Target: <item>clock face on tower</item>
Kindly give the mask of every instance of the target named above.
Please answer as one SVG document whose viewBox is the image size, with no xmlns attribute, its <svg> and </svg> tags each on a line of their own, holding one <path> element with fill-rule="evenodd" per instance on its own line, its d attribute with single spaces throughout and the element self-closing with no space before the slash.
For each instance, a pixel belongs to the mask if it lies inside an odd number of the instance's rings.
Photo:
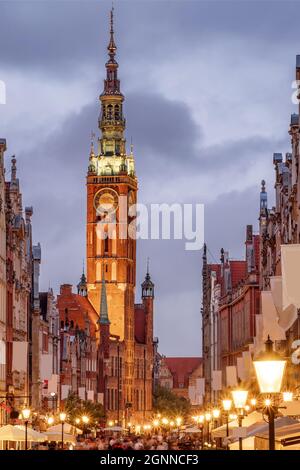
<svg viewBox="0 0 300 470">
<path fill-rule="evenodd" d="M 94 207 L 96 211 L 97 215 L 110 215 L 116 212 L 118 205 L 118 196 L 117 192 L 110 188 L 102 188 L 95 194 L 94 199 Z"/>
</svg>

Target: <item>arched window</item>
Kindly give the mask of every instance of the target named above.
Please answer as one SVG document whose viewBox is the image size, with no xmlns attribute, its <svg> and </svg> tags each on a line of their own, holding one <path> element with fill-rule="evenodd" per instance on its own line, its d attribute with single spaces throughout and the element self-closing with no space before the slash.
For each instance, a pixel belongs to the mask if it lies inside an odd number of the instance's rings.
<svg viewBox="0 0 300 470">
<path fill-rule="evenodd" d="M 115 120 L 118 121 L 120 120 L 120 107 L 119 105 L 115 105 Z"/>
<path fill-rule="evenodd" d="M 108 120 L 112 120 L 113 118 L 113 109 L 112 105 L 108 105 L 107 108 L 107 118 Z"/>
<path fill-rule="evenodd" d="M 109 251 L 109 244 L 108 233 L 104 240 L 104 251 L 105 255 L 107 255 Z"/>
</svg>

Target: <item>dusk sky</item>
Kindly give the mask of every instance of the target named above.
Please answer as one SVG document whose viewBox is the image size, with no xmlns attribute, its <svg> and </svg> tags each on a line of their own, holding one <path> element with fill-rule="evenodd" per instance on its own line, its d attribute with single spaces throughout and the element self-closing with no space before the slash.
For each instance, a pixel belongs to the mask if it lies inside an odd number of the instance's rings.
<svg viewBox="0 0 300 470">
<path fill-rule="evenodd" d="M 139 203 L 205 203 L 205 238 L 210 252 L 209 261 L 219 260 L 219 248 L 224 247 L 234 259 L 244 256 L 245 226 L 252 223 L 257 231 L 260 181 L 265 178 L 269 192 L 269 205 L 273 203 L 273 152 L 290 152 L 288 129 L 290 114 L 298 109 L 291 99 L 296 57 L 300 52 L 299 2 L 255 1 L 115 0 L 115 31 L 121 88 L 126 98 L 127 148 L 132 136 L 139 184 Z M 7 138 L 6 177 L 10 179 L 10 156 L 16 154 L 24 207 L 31 204 L 34 209 L 33 221 L 34 241 L 42 244 L 41 288 L 47 291 L 49 284 L 57 292 L 61 283 L 77 283 L 81 274 L 85 250 L 86 177 L 91 130 L 98 134 L 99 95 L 102 91 L 107 53 L 110 1 L 5 1 L 0 2 L 0 79 L 6 83 L 7 105 L 0 104 L 0 137 Z M 136 301 L 140 300 L 140 284 L 145 274 L 147 257 L 150 256 L 150 270 L 155 286 L 155 333 L 159 338 L 161 353 L 173 356 L 201 355 L 201 267 L 202 251 L 184 251 L 184 241 L 149 240 L 138 242 Z"/>
</svg>

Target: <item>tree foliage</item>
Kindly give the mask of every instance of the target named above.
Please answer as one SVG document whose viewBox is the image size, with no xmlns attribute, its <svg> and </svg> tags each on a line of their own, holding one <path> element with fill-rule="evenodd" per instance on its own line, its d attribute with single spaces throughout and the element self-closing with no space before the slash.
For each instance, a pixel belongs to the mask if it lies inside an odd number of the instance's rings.
<svg viewBox="0 0 300 470">
<path fill-rule="evenodd" d="M 185 417 L 188 416 L 191 410 L 191 406 L 190 401 L 183 397 L 178 396 L 170 390 L 164 387 L 158 386 L 156 391 L 154 394 L 154 401 L 153 406 L 155 412 L 170 418 L 175 418 L 179 416 Z"/>
<path fill-rule="evenodd" d="M 84 415 L 88 416 L 90 420 L 90 424 L 93 425 L 95 424 L 105 417 L 103 405 L 87 400 L 81 400 L 76 394 L 72 393 L 68 397 L 65 404 L 65 410 L 69 418 L 69 422 L 75 423 L 75 418 L 80 418 Z"/>
</svg>

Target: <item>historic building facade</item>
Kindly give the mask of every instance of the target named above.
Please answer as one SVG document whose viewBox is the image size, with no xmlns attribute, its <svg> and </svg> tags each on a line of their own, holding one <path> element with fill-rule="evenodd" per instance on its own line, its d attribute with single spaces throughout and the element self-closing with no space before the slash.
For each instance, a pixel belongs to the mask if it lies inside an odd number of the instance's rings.
<svg viewBox="0 0 300 470">
<path fill-rule="evenodd" d="M 65 284 L 60 287 L 60 293 L 57 298 L 57 306 L 59 313 L 59 336 L 60 352 L 59 369 L 60 379 L 56 390 L 51 391 L 57 393 L 60 400 L 65 400 L 69 394 L 74 393 L 84 400 L 97 401 L 97 338 L 96 331 L 97 327 L 98 315 L 83 290 L 79 290 L 76 294 L 72 292 L 72 285 Z"/>
<path fill-rule="evenodd" d="M 205 383 L 205 400 L 211 403 L 216 402 L 220 391 L 227 386 L 234 385 L 234 381 L 246 379 L 245 367 L 239 363 L 245 353 L 249 353 L 255 337 L 256 315 L 260 314 L 260 284 L 259 277 L 260 255 L 260 236 L 253 234 L 253 229 L 251 225 L 247 226 L 245 245 L 246 249 L 245 260 L 229 260 L 229 253 L 221 250 L 220 264 L 207 264 L 207 247 L 204 248 L 203 261 L 203 360 Z"/>
<path fill-rule="evenodd" d="M 290 120 L 289 133 L 291 140 L 291 150 L 284 155 L 280 153 L 273 153 L 273 161 L 275 173 L 275 205 L 271 208 L 268 207 L 268 202 L 267 193 L 264 180 L 262 183 L 262 188 L 260 196 L 260 216 L 259 216 L 261 240 L 261 286 L 262 290 L 267 291 L 271 289 L 270 280 L 273 276 L 282 276 L 281 261 L 281 245 L 296 244 L 300 244 L 300 168 L 299 163 L 300 153 L 299 146 L 300 124 L 299 118 L 300 110 L 300 104 L 298 113 L 293 113 Z M 285 332 L 286 340 L 276 342 L 277 349 L 281 349 L 288 358 L 293 351 L 291 347 L 294 340 L 300 338 L 300 315 L 298 309 L 298 317 L 292 326 Z M 289 366 L 290 380 L 298 382 L 300 378 L 299 366 Z M 299 85 L 300 81 L 300 54 L 296 58 L 296 80 L 298 84 L 298 99 L 300 99 Z"/>
<path fill-rule="evenodd" d="M 7 267 L 7 302 L 6 309 L 7 313 L 6 356 L 7 391 L 14 396 L 14 403 L 17 407 L 22 402 L 30 402 L 29 365 L 29 321 L 31 309 L 32 263 L 32 247 L 31 222 L 32 208 L 25 208 L 25 218 L 23 215 L 22 196 L 17 175 L 16 159 L 13 155 L 11 162 L 11 180 L 6 182 L 6 245 Z"/>
<path fill-rule="evenodd" d="M 6 325 L 7 321 L 6 316 L 6 241 L 6 229 L 5 206 L 5 179 L 4 156 L 6 149 L 6 139 L 0 139 L 0 396 L 5 396 L 6 392 Z M 0 424 L 4 422 L 5 414 L 5 407 L 0 407 Z"/>
<path fill-rule="evenodd" d="M 202 358 L 198 357 L 170 357 L 160 356 L 159 377 L 159 385 L 171 391 L 180 397 L 190 400 L 191 405 L 198 408 L 203 402 L 203 375 Z"/>
</svg>

